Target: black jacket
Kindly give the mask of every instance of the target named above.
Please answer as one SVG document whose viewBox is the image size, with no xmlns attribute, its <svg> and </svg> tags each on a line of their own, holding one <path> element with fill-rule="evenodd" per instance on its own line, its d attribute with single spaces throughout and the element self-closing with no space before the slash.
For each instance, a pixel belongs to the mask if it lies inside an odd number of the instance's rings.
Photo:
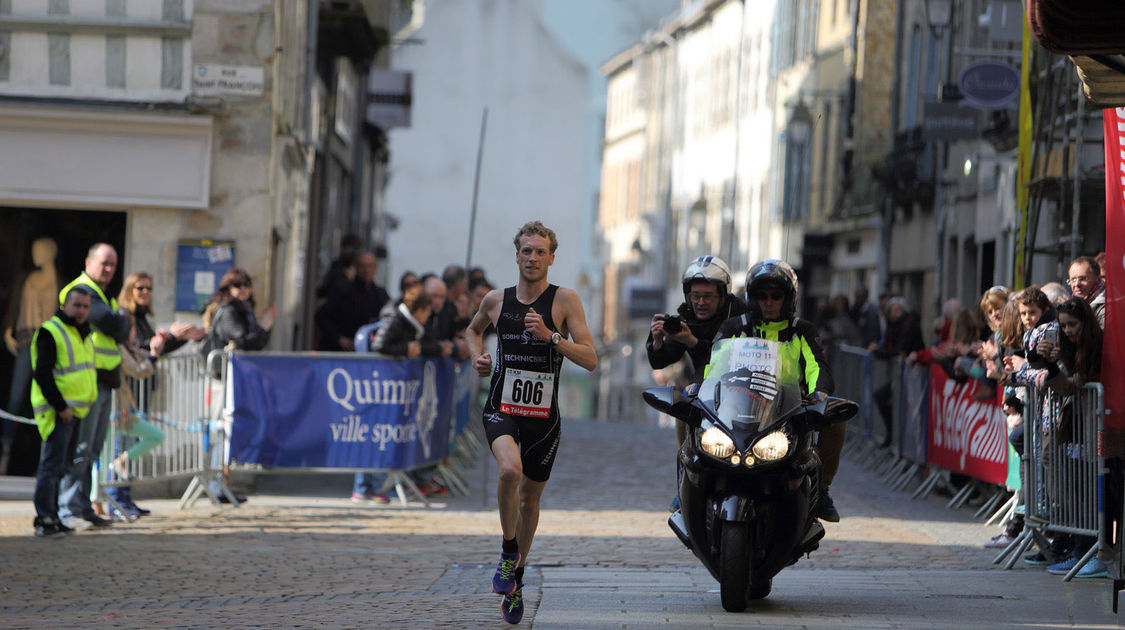
<svg viewBox="0 0 1125 630">
<path fill-rule="evenodd" d="M 340 337 L 351 339 L 360 327 L 379 320 L 380 311 L 390 299 L 389 294 L 377 284 L 364 285 L 359 279 L 353 279 L 350 283 L 333 293 L 315 314 L 315 320 L 320 332 L 320 349 L 342 351 L 339 342 Z"/>
<path fill-rule="evenodd" d="M 872 353 L 875 357 L 885 359 L 905 355 L 926 348 L 916 316 L 911 313 L 906 313 L 896 322 L 888 321 L 881 345 Z"/>
<path fill-rule="evenodd" d="M 142 350 L 150 356 L 152 356 L 150 345 L 152 339 L 157 333 L 147 318 L 149 313 L 146 307 L 137 305 L 136 310 L 131 313 L 123 307 L 119 308 L 120 313 L 132 316 L 136 332 L 133 341 L 133 347 Z M 166 355 L 186 344 L 186 340 L 170 337 L 165 343 L 162 354 Z"/>
<path fill-rule="evenodd" d="M 415 321 L 403 304 L 382 320 L 382 324 L 376 332 L 371 345 L 371 351 L 390 356 L 406 357 L 409 341 L 420 341 L 423 356 L 439 356 L 443 353 L 438 341 L 429 336 L 423 325 Z"/>
<path fill-rule="evenodd" d="M 654 340 L 651 331 L 645 343 L 650 366 L 654 369 L 666 367 L 681 359 L 686 352 L 691 359 L 692 365 L 691 379 L 695 381 L 697 375 L 701 376 L 710 359 L 711 347 L 720 327 L 725 320 L 742 315 L 748 311 L 744 301 L 732 294 L 728 294 L 715 315 L 707 320 L 697 321 L 689 304 L 683 303 L 677 308 L 677 314 L 700 342 L 693 348 L 689 348 L 685 345 L 667 337 L 659 349 L 654 349 L 653 344 Z"/>
<path fill-rule="evenodd" d="M 224 348 L 228 343 L 233 342 L 236 349 L 246 351 L 255 351 L 263 349 L 269 342 L 270 332 L 259 325 L 250 305 L 240 300 L 234 299 L 219 306 L 211 321 L 211 326 L 203 340 L 199 351 L 205 356 L 212 350 Z"/>
</svg>

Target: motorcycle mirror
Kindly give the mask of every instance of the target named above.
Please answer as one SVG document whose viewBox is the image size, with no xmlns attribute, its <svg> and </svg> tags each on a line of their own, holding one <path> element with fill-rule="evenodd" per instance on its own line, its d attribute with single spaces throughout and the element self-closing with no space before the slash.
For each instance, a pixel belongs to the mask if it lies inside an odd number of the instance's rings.
<svg viewBox="0 0 1125 630">
<path fill-rule="evenodd" d="M 856 415 L 859 410 L 859 406 L 856 402 L 842 398 L 828 397 L 824 404 L 823 416 L 826 425 L 835 424 L 848 421 Z"/>
<path fill-rule="evenodd" d="M 686 422 L 690 425 L 698 425 L 698 414 L 694 413 L 694 408 L 689 400 L 684 397 L 679 388 L 671 386 L 647 388 L 642 395 L 643 400 L 652 408 Z"/>
</svg>

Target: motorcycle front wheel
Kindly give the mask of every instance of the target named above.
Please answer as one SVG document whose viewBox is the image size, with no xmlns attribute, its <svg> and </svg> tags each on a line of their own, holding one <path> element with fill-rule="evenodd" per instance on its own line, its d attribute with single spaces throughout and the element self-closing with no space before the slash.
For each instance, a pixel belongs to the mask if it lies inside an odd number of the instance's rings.
<svg viewBox="0 0 1125 630">
<path fill-rule="evenodd" d="M 749 552 L 747 523 L 724 521 L 721 527 L 719 570 L 721 602 L 724 609 L 729 612 L 743 612 L 747 606 L 750 568 L 749 564 L 750 556 Z"/>
</svg>

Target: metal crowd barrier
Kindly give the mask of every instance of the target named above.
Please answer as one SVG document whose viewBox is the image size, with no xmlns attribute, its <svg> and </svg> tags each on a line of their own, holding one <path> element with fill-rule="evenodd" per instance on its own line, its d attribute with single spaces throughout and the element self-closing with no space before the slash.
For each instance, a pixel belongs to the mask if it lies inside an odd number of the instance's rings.
<svg viewBox="0 0 1125 630">
<path fill-rule="evenodd" d="M 116 507 L 115 502 L 103 493 L 103 488 L 126 486 L 134 483 L 194 478 L 207 474 L 209 460 L 207 456 L 208 380 L 202 357 L 192 354 L 160 358 L 154 365 L 154 374 L 142 381 L 126 377 L 124 386 L 131 392 L 136 405 L 135 416 L 156 426 L 164 433 L 164 439 L 158 446 L 138 459 L 128 461 L 121 475 L 109 464 L 132 444 L 132 439 L 121 429 L 120 404 L 115 393 L 113 418 L 108 429 L 104 449 L 98 465 L 99 496 Z"/>
<path fill-rule="evenodd" d="M 1079 561 L 1063 578 L 1067 582 L 1098 552 L 1109 547 L 1105 532 L 1105 483 L 1107 468 L 1104 450 L 1105 414 L 1103 389 L 1101 383 L 1089 383 L 1072 396 L 1060 396 L 1052 391 L 1040 392 L 1033 387 L 1027 387 L 1024 411 L 1024 454 L 1022 458 L 1022 489 L 1026 514 L 1024 532 L 997 556 L 993 563 L 998 564 L 1009 556 L 1004 568 L 1011 568 L 1017 559 L 1036 542 L 1045 552 L 1048 548 L 1047 533 L 1068 534 L 1097 538 L 1096 543 L 1084 551 Z"/>
</svg>

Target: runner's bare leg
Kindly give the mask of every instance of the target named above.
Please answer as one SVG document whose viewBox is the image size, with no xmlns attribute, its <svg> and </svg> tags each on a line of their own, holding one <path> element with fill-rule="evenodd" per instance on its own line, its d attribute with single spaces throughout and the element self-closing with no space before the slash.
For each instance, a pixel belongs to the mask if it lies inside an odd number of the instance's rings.
<svg viewBox="0 0 1125 630">
<path fill-rule="evenodd" d="M 524 476 L 520 486 L 519 495 L 520 502 L 518 536 L 520 559 L 519 566 L 525 566 L 539 520 L 540 506 L 540 500 L 547 482 L 536 482 Z"/>
<path fill-rule="evenodd" d="M 498 466 L 498 480 L 497 493 L 499 513 L 503 537 L 507 540 L 517 537 L 520 518 L 520 484 L 523 479 L 522 465 L 519 446 L 510 435 L 502 435 L 493 441 L 491 447 Z M 521 539 L 521 554 L 523 544 Z"/>
</svg>

